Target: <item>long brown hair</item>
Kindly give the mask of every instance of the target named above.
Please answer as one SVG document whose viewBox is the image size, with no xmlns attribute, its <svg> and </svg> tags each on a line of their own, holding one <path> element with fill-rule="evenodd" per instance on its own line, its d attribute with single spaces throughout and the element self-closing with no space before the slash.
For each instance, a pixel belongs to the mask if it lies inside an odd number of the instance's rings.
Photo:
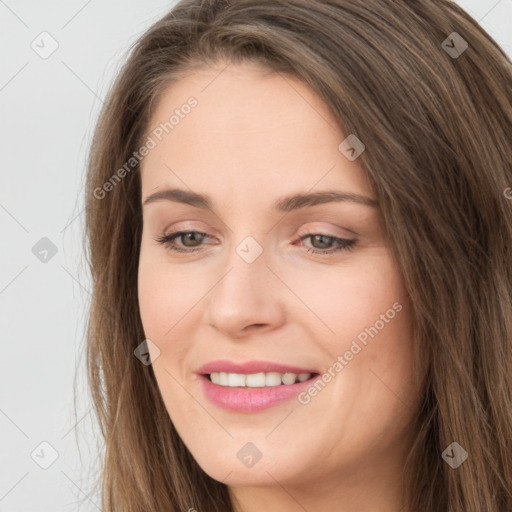
<svg viewBox="0 0 512 512">
<path fill-rule="evenodd" d="M 88 372 L 91 390 L 105 445 L 104 470 L 102 474 L 102 507 L 105 512 L 158 512 L 194 509 L 211 512 L 234 511 L 226 486 L 208 476 L 195 461 L 170 422 L 150 365 L 144 367 L 133 353 L 144 338 L 137 301 L 137 271 L 142 227 L 141 188 L 138 164 L 117 174 L 143 142 L 153 110 L 164 89 L 192 66 L 209 65 L 225 58 L 228 62 L 259 61 L 271 72 L 289 73 L 302 79 L 329 105 L 345 134 L 356 134 L 367 147 L 358 160 L 372 184 L 413 309 L 416 375 L 423 394 L 416 422 L 417 436 L 404 468 L 404 491 L 410 511 L 435 512 L 509 512 L 512 508 L 512 101 L 511 60 L 473 18 L 451 1 L 341 0 L 183 0 L 147 31 L 133 47 L 106 100 L 97 125 L 90 154 L 86 193 L 86 232 L 93 291 L 88 330 Z M 444 461 L 441 453 L 455 441 L 467 451 L 468 459 L 455 470 Z"/>
</svg>

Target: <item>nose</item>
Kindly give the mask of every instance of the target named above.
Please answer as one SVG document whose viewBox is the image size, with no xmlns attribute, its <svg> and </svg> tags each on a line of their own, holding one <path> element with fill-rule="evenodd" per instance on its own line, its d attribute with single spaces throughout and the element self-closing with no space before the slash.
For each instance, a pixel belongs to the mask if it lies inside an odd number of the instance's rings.
<svg viewBox="0 0 512 512">
<path fill-rule="evenodd" d="M 245 261 L 234 251 L 228 261 L 222 276 L 214 286 L 208 298 L 205 314 L 205 319 L 208 324 L 230 338 L 239 339 L 255 332 L 263 333 L 280 327 L 284 322 L 285 318 L 284 297 L 282 288 L 279 281 L 267 266 L 267 259 L 264 251 L 262 255 L 250 264 Z"/>
</svg>

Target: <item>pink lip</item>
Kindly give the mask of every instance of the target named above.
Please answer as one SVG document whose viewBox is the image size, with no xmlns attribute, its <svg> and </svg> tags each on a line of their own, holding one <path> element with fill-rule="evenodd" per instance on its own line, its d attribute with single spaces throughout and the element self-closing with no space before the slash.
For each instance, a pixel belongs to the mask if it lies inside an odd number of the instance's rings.
<svg viewBox="0 0 512 512">
<path fill-rule="evenodd" d="M 263 372 L 293 373 L 297 374 L 304 373 L 319 373 L 318 370 L 307 368 L 301 368 L 293 366 L 284 365 L 267 361 L 250 361 L 241 363 L 237 363 L 227 360 L 214 360 L 200 367 L 196 372 L 203 375 L 217 372 L 221 372 L 245 374 L 251 374 Z"/>
<path fill-rule="evenodd" d="M 296 396 L 310 386 L 320 375 L 314 370 L 276 364 L 270 362 L 256 361 L 239 364 L 224 360 L 225 361 L 214 361 L 201 367 L 198 372 L 206 397 L 214 404 L 223 409 L 231 411 L 249 413 L 260 411 L 266 409 Z M 256 388 L 238 387 L 228 387 L 215 384 L 210 381 L 207 374 L 221 372 L 248 374 L 263 372 L 296 373 L 309 373 L 314 374 L 310 379 L 290 385 L 282 385 Z"/>
</svg>

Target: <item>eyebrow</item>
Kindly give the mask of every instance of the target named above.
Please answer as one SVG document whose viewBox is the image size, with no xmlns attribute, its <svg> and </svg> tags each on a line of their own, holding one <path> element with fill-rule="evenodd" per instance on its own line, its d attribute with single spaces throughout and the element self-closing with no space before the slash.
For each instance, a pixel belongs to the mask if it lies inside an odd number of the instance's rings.
<svg viewBox="0 0 512 512">
<path fill-rule="evenodd" d="M 300 193 L 278 199 L 273 206 L 278 212 L 288 212 L 299 209 L 332 202 L 350 202 L 376 208 L 378 201 L 362 195 L 349 192 L 329 191 L 321 191 L 313 193 Z M 194 192 L 180 189 L 166 189 L 154 193 L 148 196 L 143 202 L 143 206 L 159 201 L 166 200 L 186 204 L 203 209 L 212 209 L 212 201 L 208 196 Z"/>
</svg>

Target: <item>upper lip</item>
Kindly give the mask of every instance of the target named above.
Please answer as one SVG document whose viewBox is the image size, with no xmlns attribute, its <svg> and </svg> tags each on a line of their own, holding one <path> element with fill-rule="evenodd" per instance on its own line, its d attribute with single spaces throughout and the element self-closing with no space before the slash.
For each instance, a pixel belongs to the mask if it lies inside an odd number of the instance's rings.
<svg viewBox="0 0 512 512">
<path fill-rule="evenodd" d="M 207 363 L 200 367 L 197 371 L 198 374 L 210 374 L 216 372 L 220 372 L 244 374 L 252 374 L 264 372 L 293 373 L 297 374 L 306 373 L 318 373 L 317 371 L 310 368 L 302 368 L 295 366 L 285 365 L 268 361 L 259 361 L 235 362 L 227 360 L 216 360 Z"/>
</svg>

